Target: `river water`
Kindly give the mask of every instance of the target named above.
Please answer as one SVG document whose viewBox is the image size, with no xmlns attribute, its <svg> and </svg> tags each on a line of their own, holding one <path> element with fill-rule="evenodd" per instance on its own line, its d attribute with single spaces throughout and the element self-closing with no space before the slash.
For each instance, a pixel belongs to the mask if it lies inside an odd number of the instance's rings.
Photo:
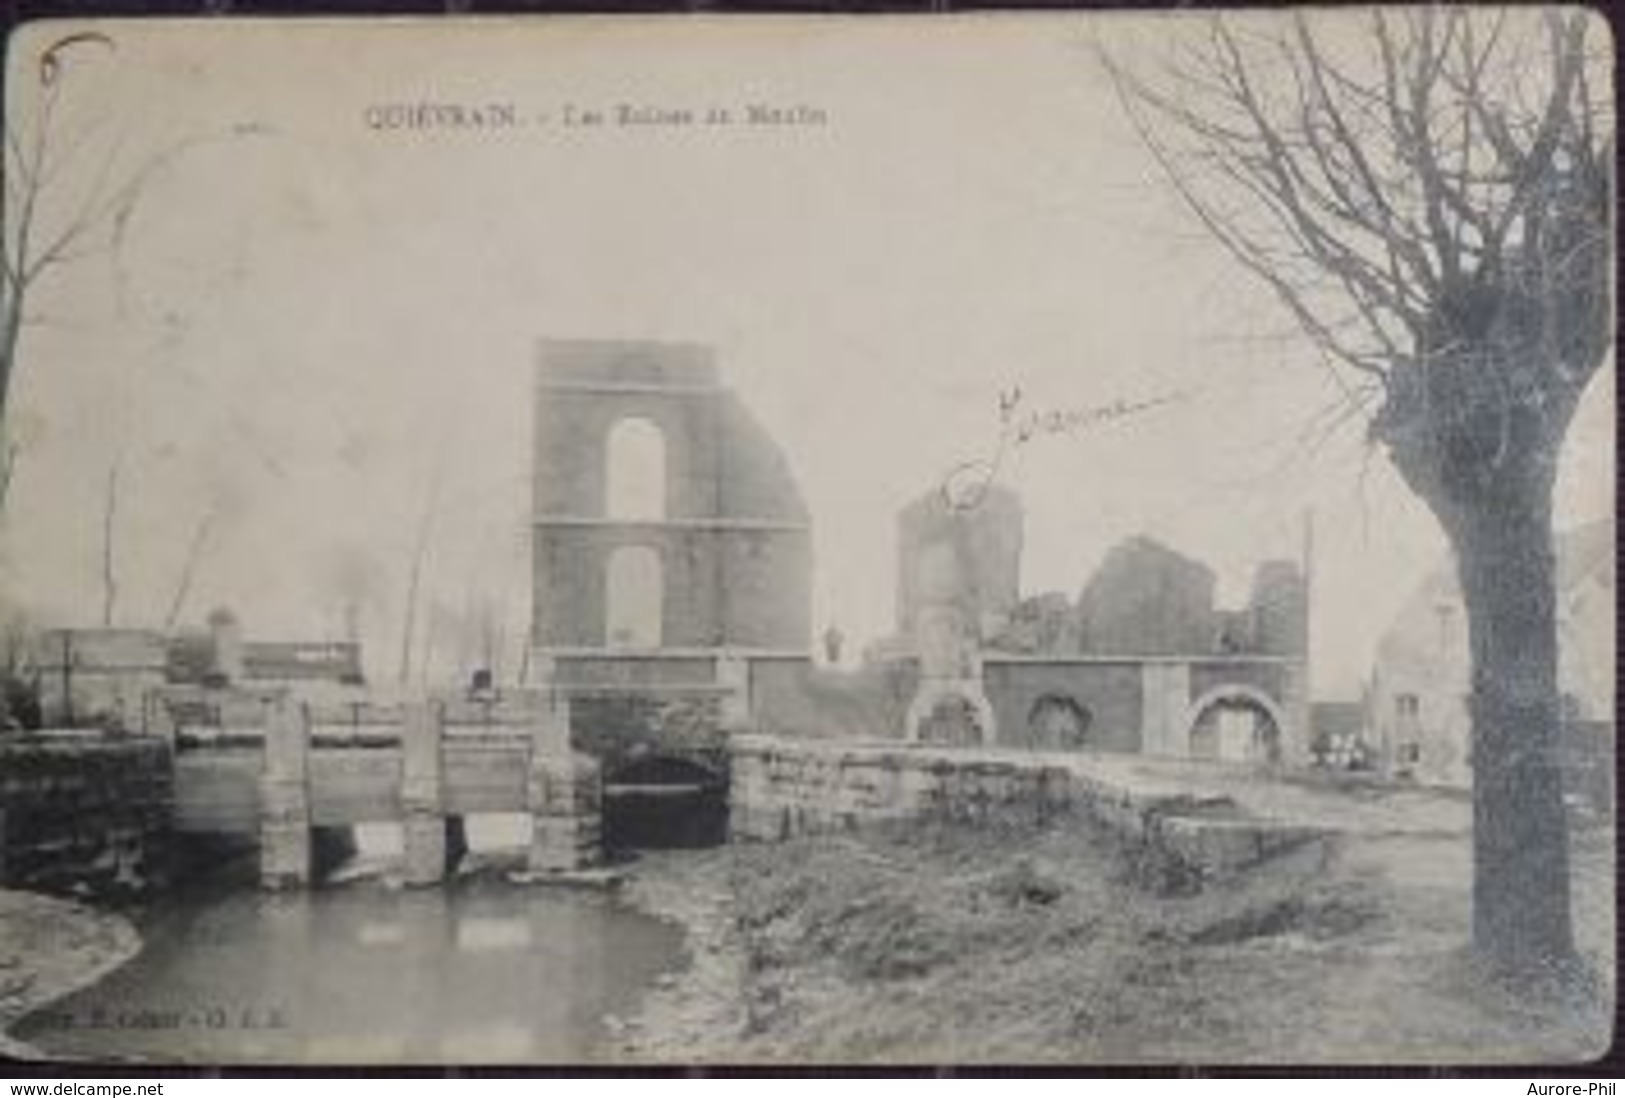
<svg viewBox="0 0 1625 1098">
<path fill-rule="evenodd" d="M 99 983 L 31 1016 L 13 1029 L 15 1035 L 51 1053 L 164 1062 L 255 1063 L 577 1063 L 608 1056 L 606 1016 L 627 1013 L 660 973 L 681 967 L 684 957 L 681 931 L 599 892 L 512 885 L 498 878 L 472 876 L 438 888 L 398 891 L 371 880 L 307 892 L 267 893 L 240 885 L 195 887 L 162 900 L 137 921 L 146 945 L 137 957 Z"/>
</svg>

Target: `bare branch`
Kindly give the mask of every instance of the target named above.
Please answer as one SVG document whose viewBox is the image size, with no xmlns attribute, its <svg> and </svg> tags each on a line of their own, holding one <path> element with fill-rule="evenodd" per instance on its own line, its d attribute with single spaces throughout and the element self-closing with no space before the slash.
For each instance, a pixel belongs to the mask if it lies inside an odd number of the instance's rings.
<svg viewBox="0 0 1625 1098">
<path fill-rule="evenodd" d="M 1383 374 L 1381 366 L 1342 342 L 1303 301 L 1301 291 L 1281 275 L 1269 258 L 1253 243 L 1232 229 L 1196 194 L 1173 164 L 1169 154 L 1139 110 L 1131 77 L 1107 55 L 1102 55 L 1102 61 L 1116 88 L 1126 113 L 1147 147 L 1160 164 L 1183 202 L 1231 255 L 1266 283 L 1322 350 L 1362 372 L 1381 380 Z M 1350 403 L 1356 402 L 1355 390 L 1328 360 L 1327 370 Z"/>
</svg>

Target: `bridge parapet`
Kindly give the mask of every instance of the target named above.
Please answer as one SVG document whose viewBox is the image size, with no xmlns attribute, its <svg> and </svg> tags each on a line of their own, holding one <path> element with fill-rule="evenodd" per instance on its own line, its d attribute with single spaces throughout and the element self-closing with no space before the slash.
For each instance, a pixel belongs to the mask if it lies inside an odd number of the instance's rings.
<svg viewBox="0 0 1625 1098">
<path fill-rule="evenodd" d="M 570 748 L 570 705 L 562 696 L 521 696 L 488 704 L 459 699 L 421 698 L 398 703 L 304 703 L 282 694 L 253 697 L 204 690 L 160 698 L 176 748 L 176 823 L 183 831 L 251 833 L 260 837 L 262 882 L 271 889 L 307 884 L 312 878 L 312 831 L 375 822 L 399 823 L 403 838 L 403 878 L 410 884 L 440 881 L 460 854 L 462 819 L 476 813 L 523 813 L 534 820 L 528 867 L 535 872 L 553 872 L 592 865 L 599 859 L 601 797 L 598 765 Z"/>
</svg>

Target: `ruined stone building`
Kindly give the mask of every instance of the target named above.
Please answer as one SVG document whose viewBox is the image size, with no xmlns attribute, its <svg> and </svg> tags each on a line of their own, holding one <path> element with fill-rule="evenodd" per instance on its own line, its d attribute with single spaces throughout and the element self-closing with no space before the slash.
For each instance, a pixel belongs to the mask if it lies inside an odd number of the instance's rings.
<svg viewBox="0 0 1625 1098">
<path fill-rule="evenodd" d="M 945 490 L 929 491 L 905 507 L 897 517 L 897 634 L 908 637 L 914 631 L 923 585 L 929 583 L 933 573 L 963 566 L 963 572 L 953 580 L 954 589 L 982 638 L 993 637 L 1005 629 L 1020 598 L 1020 561 L 1023 545 L 1023 513 L 1018 495 L 1002 486 L 990 485 L 979 496 L 974 507 L 953 507 Z"/>
<path fill-rule="evenodd" d="M 705 788 L 706 805 L 689 816 L 724 820 L 725 739 L 728 730 L 745 726 L 777 697 L 797 697 L 811 662 L 811 532 L 808 511 L 782 452 L 720 378 L 711 349 L 702 345 L 610 340 L 548 340 L 540 345 L 534 419 L 533 618 L 530 682 L 569 702 L 571 744 L 603 765 L 606 782 L 636 785 L 684 782 Z M 617 828 L 613 812 L 605 817 L 609 833 Z"/>
<path fill-rule="evenodd" d="M 1090 652 L 1161 656 L 1209 652 L 1215 642 L 1215 573 L 1208 567 L 1142 535 L 1122 542 L 1109 551 L 1082 591 L 1077 609 L 1082 647 Z"/>
<path fill-rule="evenodd" d="M 897 635 L 876 647 L 879 661 L 910 674 L 915 696 L 904 733 L 911 738 L 1068 750 L 1097 749 L 1268 763 L 1303 760 L 1307 755 L 1307 591 L 1300 568 L 1290 561 L 1266 561 L 1256 569 L 1248 603 L 1237 610 L 1215 607 L 1215 575 L 1209 567 L 1147 537 L 1130 538 L 1109 551 L 1074 602 L 1058 592 L 1021 597 L 1022 508 L 1014 492 L 994 487 L 971 506 L 952 508 L 938 491 L 909 504 L 900 514 Z M 938 591 L 931 615 L 924 614 L 924 591 Z M 954 641 L 972 638 L 973 652 Z"/>
<path fill-rule="evenodd" d="M 616 341 L 549 341 L 542 343 L 535 412 L 533 640 L 538 656 L 764 649 L 806 651 L 810 643 L 810 524 L 806 507 L 781 452 L 735 396 L 720 384 L 711 350 L 699 345 Z"/>
</svg>

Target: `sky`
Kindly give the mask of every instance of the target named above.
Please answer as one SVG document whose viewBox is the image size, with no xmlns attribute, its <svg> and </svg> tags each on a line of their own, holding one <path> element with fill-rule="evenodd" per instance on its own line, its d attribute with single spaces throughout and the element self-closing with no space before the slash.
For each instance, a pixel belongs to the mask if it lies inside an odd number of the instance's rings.
<svg viewBox="0 0 1625 1098">
<path fill-rule="evenodd" d="M 1019 385 L 1028 408 L 1065 411 L 1167 398 L 1152 409 L 1018 447 L 1000 473 L 1026 506 L 1023 591 L 1076 593 L 1113 543 L 1145 532 L 1215 568 L 1221 603 L 1240 604 L 1256 562 L 1301 553 L 1305 512 L 1313 511 L 1315 691 L 1330 698 L 1354 695 L 1380 632 L 1445 549 L 1435 523 L 1355 426 L 1322 443 L 1304 436 L 1338 391 L 1274 303 L 1216 250 L 1170 194 L 1124 119 L 1090 47 L 1104 21 L 1154 36 L 1160 17 L 1069 14 L 941 18 L 589 18 L 371 23 L 111 23 L 62 53 L 51 147 L 66 156 L 39 220 L 64 224 L 99 179 L 141 179 L 139 201 L 97 238 L 106 246 L 53 270 L 34 294 L 8 413 L 20 461 L 0 527 L 0 584 L 35 620 L 95 625 L 104 615 L 103 555 L 112 528 L 117 624 L 158 625 L 169 615 L 199 525 L 209 518 L 179 620 L 229 604 L 251 638 L 298 639 L 340 635 L 345 601 L 362 602 L 362 636 L 374 675 L 396 674 L 414 546 L 426 545 L 415 653 L 445 672 L 468 660 L 479 606 L 496 607 L 507 674 L 529 618 L 528 439 L 536 345 L 543 338 L 673 339 L 714 345 L 720 372 L 783 447 L 814 517 L 815 627 L 838 623 L 854 651 L 892 628 L 895 512 L 962 462 L 985 457 L 999 434 L 999 395 Z M 1564 458 L 1558 525 L 1612 513 L 1613 367 L 1588 393 Z M 19 134 L 39 116 L 35 57 L 81 24 L 42 24 L 10 43 L 7 99 Z M 510 126 L 391 125 L 421 103 L 513 119 Z M 618 106 L 690 114 L 692 125 L 615 125 Z M 776 107 L 804 121 L 762 126 L 740 121 L 751 105 Z M 596 110 L 603 126 L 564 125 Z"/>
</svg>

